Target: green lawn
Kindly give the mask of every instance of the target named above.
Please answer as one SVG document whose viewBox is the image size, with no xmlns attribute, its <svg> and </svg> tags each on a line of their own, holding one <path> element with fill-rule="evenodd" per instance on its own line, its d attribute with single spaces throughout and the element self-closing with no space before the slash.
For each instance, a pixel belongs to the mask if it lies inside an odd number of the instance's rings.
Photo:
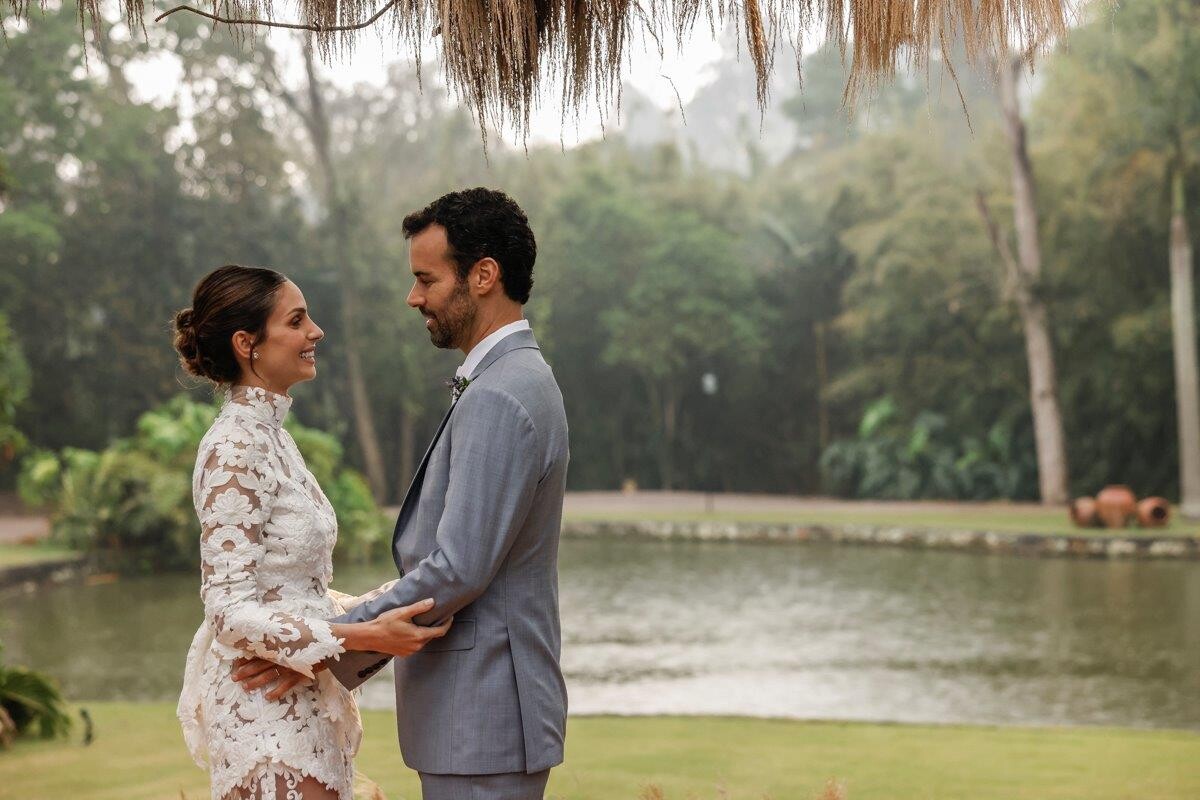
<svg viewBox="0 0 1200 800">
<path fill-rule="evenodd" d="M 852 503 L 837 507 L 799 511 L 730 511 L 726 512 L 625 510 L 571 512 L 565 515 L 566 520 L 633 522 L 642 521 L 690 522 L 705 521 L 816 525 L 834 525 L 856 524 L 935 529 L 954 529 L 1003 532 L 1096 536 L 1200 536 L 1200 525 L 1174 517 L 1168 527 L 1155 529 L 1128 528 L 1115 530 L 1077 528 L 1068 521 L 1065 509 L 1007 509 L 983 506 L 974 508 L 968 504 L 953 507 L 878 510 L 854 507 Z"/>
<path fill-rule="evenodd" d="M 74 558 L 78 556 L 78 552 L 64 547 L 42 543 L 30 544 L 13 544 L 5 543 L 0 545 L 0 568 L 30 564 L 46 561 Z"/>
<path fill-rule="evenodd" d="M 637 800 L 661 795 L 664 800 L 814 800 L 831 777 L 844 786 L 846 800 L 1060 800 L 1192 800 L 1200 796 L 1200 733 L 1103 729 L 1038 729 L 787 722 L 729 718 L 645 718 L 583 717 L 570 719 L 566 764 L 553 772 L 547 797 L 563 800 Z M 0 797 L 27 800 L 197 800 L 208 797 L 205 774 L 189 761 L 170 704 L 91 703 L 86 705 L 96 721 L 96 741 L 89 747 L 80 746 L 78 729 L 70 742 L 22 742 L 9 752 L 0 752 Z M 389 800 L 419 798 L 418 781 L 399 761 L 390 713 L 366 712 L 366 738 L 359 759 L 359 768 L 382 786 Z"/>
</svg>

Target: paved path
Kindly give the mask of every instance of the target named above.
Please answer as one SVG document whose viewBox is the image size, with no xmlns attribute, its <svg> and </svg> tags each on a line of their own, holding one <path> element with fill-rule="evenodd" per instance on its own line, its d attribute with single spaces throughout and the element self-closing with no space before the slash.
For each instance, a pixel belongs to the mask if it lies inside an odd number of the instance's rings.
<svg viewBox="0 0 1200 800">
<path fill-rule="evenodd" d="M 593 514 L 597 512 L 614 512 L 625 514 L 639 511 L 654 512 L 735 512 L 739 511 L 776 512 L 835 511 L 839 510 L 867 512 L 906 511 L 936 511 L 951 515 L 960 513 L 965 517 L 985 511 L 991 514 L 1022 514 L 1045 508 L 1037 503 L 924 501 L 914 502 L 870 501 L 847 501 L 831 498 L 762 494 L 728 494 L 722 493 L 641 491 L 632 493 L 614 492 L 570 492 L 565 496 L 564 509 L 566 514 Z M 399 506 L 389 506 L 383 510 L 392 517 L 399 513 Z"/>
<path fill-rule="evenodd" d="M 0 515 L 0 544 L 9 544 L 25 542 L 31 539 L 39 539 L 47 537 L 50 532 L 48 519 L 42 516 L 23 514 L 19 515 Z"/>
<path fill-rule="evenodd" d="M 943 501 L 901 502 L 869 501 L 846 501 L 830 498 L 761 494 L 726 494 L 722 493 L 641 491 L 632 493 L 612 492 L 570 492 L 565 497 L 565 513 L 592 514 L 599 512 L 614 512 L 625 514 L 641 511 L 652 512 L 725 512 L 752 511 L 790 512 L 852 510 L 864 512 L 907 511 L 935 511 L 948 514 L 977 515 L 982 511 L 992 514 L 1020 514 L 1044 508 L 1034 503 L 968 503 Z M 43 538 L 49 535 L 49 524 L 46 518 L 23 510 L 16 501 L 0 504 L 0 544 L 14 543 L 33 538 Z M 398 515 L 398 505 L 383 509 L 391 516 Z"/>
<path fill-rule="evenodd" d="M 1035 503 L 994 502 L 990 503 L 939 501 L 903 502 L 885 501 L 848 501 L 832 498 L 763 494 L 727 494 L 723 493 L 642 491 L 633 493 L 609 492 L 568 492 L 565 501 L 565 512 L 586 513 L 601 511 L 633 512 L 641 510 L 658 512 L 679 511 L 701 512 L 706 510 L 717 512 L 756 511 L 789 512 L 853 510 L 863 512 L 907 511 L 932 511 L 970 515 L 982 512 L 1020 514 L 1045 508 Z"/>
</svg>

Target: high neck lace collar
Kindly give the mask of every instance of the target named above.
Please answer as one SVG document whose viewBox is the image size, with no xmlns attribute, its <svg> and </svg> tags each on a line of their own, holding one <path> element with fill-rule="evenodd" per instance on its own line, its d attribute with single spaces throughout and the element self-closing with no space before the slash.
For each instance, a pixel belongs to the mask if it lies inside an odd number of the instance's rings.
<svg viewBox="0 0 1200 800">
<path fill-rule="evenodd" d="M 237 411 L 251 416 L 265 423 L 275 426 L 282 426 L 292 403 L 292 398 L 287 396 L 274 393 L 262 388 L 239 385 L 225 391 L 225 404 L 236 406 Z"/>
</svg>

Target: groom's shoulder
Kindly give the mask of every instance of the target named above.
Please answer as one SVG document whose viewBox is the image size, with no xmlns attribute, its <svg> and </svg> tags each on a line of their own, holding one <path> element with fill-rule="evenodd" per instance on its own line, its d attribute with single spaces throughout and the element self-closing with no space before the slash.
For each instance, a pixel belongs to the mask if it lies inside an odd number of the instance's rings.
<svg viewBox="0 0 1200 800">
<path fill-rule="evenodd" d="M 557 385 L 551 369 L 537 347 L 523 347 L 506 352 L 478 376 L 477 380 L 480 384 L 511 392 L 515 394 L 544 386 L 548 384 Z"/>
<path fill-rule="evenodd" d="M 478 376 L 466 393 L 475 388 L 477 400 L 485 402 L 505 402 L 504 397 L 516 403 L 535 420 L 562 409 L 562 397 L 553 372 L 537 348 L 521 348 L 504 354 Z"/>
</svg>

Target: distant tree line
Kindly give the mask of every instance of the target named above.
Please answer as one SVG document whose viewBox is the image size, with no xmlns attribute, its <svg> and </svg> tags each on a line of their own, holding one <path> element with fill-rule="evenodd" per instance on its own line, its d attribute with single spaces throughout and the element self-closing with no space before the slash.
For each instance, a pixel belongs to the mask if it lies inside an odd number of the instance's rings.
<svg viewBox="0 0 1200 800">
<path fill-rule="evenodd" d="M 318 381 L 297 389 L 296 417 L 340 440 L 380 501 L 396 502 L 449 401 L 444 385 L 462 356 L 435 350 L 404 298 L 411 281 L 399 219 L 447 189 L 480 184 L 504 187 L 528 210 L 540 243 L 533 298 L 526 311 L 563 390 L 572 431 L 572 489 L 657 488 L 840 494 L 855 497 L 1037 498 L 1042 495 L 1030 386 L 1029 308 L 1044 307 L 1065 449 L 1064 476 L 1070 493 L 1091 493 L 1107 482 L 1128 482 L 1138 492 L 1178 497 L 1180 454 L 1171 305 L 1172 270 L 1189 272 L 1200 182 L 1200 51 L 1172 31 L 1179 0 L 1156 0 L 1086 21 L 1039 68 L 1036 92 L 1019 80 L 1028 160 L 1035 180 L 1039 270 L 1017 282 L 999 244 L 1018 248 L 1011 141 L 993 78 L 939 70 L 881 91 L 850 119 L 838 107 L 845 73 L 835 53 L 807 58 L 803 93 L 779 99 L 794 131 L 794 149 L 780 161 L 756 151 L 755 125 L 746 125 L 744 173 L 708 167 L 703 154 L 671 143 L 633 146 L 618 134 L 574 149 L 483 150 L 474 121 L 448 104 L 428 76 L 422 91 L 411 65 L 395 65 L 385 85 L 337 89 L 299 48 L 303 74 L 286 74 L 264 40 L 240 45 L 201 21 L 179 14 L 141 38 L 113 24 L 82 48 L 73 6 L 38 14 L 0 43 L 0 315 L 0 459 L 11 463 L 0 479 L 13 484 L 22 450 L 92 449 L 134 435 L 137 418 L 190 386 L 175 364 L 167 323 L 203 272 L 224 263 L 270 264 L 297 280 L 327 334 Z M 182 67 L 178 92 L 165 104 L 140 98 L 133 66 L 172 52 Z"/>
</svg>

